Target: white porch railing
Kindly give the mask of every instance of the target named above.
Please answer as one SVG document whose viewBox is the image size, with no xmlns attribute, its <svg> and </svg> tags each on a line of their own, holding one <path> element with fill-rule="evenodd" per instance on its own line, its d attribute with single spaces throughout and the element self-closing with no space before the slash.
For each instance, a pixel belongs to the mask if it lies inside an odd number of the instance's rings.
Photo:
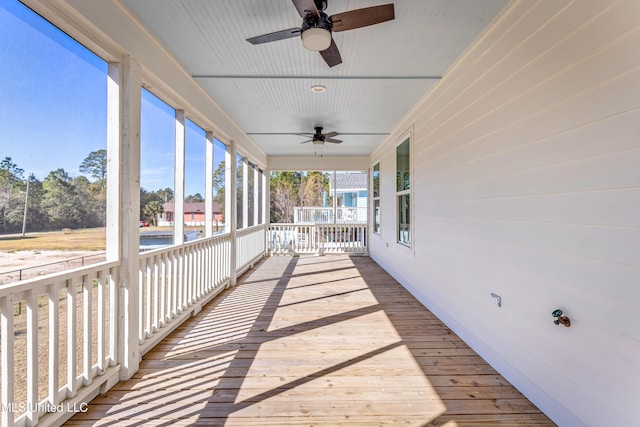
<svg viewBox="0 0 640 427">
<path fill-rule="evenodd" d="M 122 360 L 118 360 L 118 349 L 122 341 L 119 319 L 119 282 L 122 275 L 120 262 L 104 262 L 71 270 L 0 286 L 0 315 L 1 365 L 0 376 L 2 404 L 1 413 L 3 427 L 61 423 L 76 411 L 86 409 L 86 403 L 118 382 Z M 138 336 L 140 357 L 227 286 L 231 280 L 232 247 L 231 234 L 224 234 L 175 246 L 170 246 L 140 253 L 138 264 Z M 238 275 L 265 254 L 265 224 L 236 232 L 235 254 Z"/>
<path fill-rule="evenodd" d="M 122 360 L 117 360 L 121 343 L 120 283 L 125 266 L 115 261 L 100 263 L 0 286 L 1 395 L 2 399 L 1 417 L 3 427 L 34 425 L 40 422 L 58 424 L 78 410 L 83 410 L 87 402 L 119 381 Z M 233 277 L 231 267 L 234 257 L 236 273 L 241 274 L 268 251 L 272 253 L 367 253 L 366 224 L 318 224 L 314 225 L 274 224 L 268 227 L 261 225 L 237 231 L 235 245 L 230 233 L 140 253 L 138 260 L 138 336 L 140 357 L 227 286 Z"/>
<path fill-rule="evenodd" d="M 236 254 L 236 271 L 240 274 L 245 271 L 256 258 L 257 257 L 265 253 L 265 242 L 266 226 L 262 225 L 240 230 L 237 231 Z"/>
<path fill-rule="evenodd" d="M 119 271 L 119 262 L 103 262 L 88 266 L 23 281 L 0 287 L 1 335 L 2 425 L 6 427 L 14 425 L 33 425 L 45 414 L 83 405 L 88 395 L 87 390 L 97 390 L 110 378 L 118 375 L 117 358 L 117 294 Z"/>
<path fill-rule="evenodd" d="M 206 239 L 201 239 L 178 246 L 171 246 L 141 253 L 139 261 L 139 338 L 142 355 L 174 329 L 166 327 L 171 324 L 176 326 L 207 302 L 229 283 L 230 273 L 230 259 L 231 237 L 229 233 Z"/>
<path fill-rule="evenodd" d="M 367 224 L 317 224 L 311 225 L 289 224 L 270 224 L 268 238 L 268 250 L 270 254 L 305 253 L 351 253 L 364 254 L 368 253 L 367 230 Z"/>
<path fill-rule="evenodd" d="M 337 207 L 335 211 L 333 207 L 294 207 L 294 224 L 306 223 L 317 224 L 335 224 L 333 223 L 344 224 L 363 223 L 367 221 L 367 207 Z"/>
</svg>

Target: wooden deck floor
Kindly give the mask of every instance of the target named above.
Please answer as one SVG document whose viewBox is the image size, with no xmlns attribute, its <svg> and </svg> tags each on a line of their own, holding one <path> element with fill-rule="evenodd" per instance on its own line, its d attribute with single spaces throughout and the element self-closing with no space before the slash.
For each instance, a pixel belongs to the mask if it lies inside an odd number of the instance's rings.
<svg viewBox="0 0 640 427">
<path fill-rule="evenodd" d="M 88 413 L 78 413 L 66 425 L 119 425 L 336 426 L 404 425 L 410 426 L 550 426 L 554 424 L 368 257 L 274 257 L 266 259 L 241 279 L 237 287 L 227 290 L 144 357 L 139 372 L 129 381 L 120 383 L 107 393 L 91 402 Z"/>
</svg>

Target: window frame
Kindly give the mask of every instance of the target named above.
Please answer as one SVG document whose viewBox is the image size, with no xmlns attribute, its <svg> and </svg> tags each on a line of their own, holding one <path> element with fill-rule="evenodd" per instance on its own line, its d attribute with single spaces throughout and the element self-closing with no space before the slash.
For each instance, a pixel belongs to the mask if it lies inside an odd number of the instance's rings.
<svg viewBox="0 0 640 427">
<path fill-rule="evenodd" d="M 411 203 L 413 189 L 411 183 L 411 177 L 413 174 L 412 142 L 413 138 L 412 132 L 408 132 L 403 136 L 395 146 L 396 174 L 395 208 L 396 216 L 396 243 L 407 248 L 412 248 L 413 222 L 412 214 L 414 210 Z M 400 175 L 399 166 L 399 155 L 404 154 L 400 152 L 401 148 L 406 143 L 408 163 L 402 171 L 404 175 Z M 402 206 L 406 204 L 407 213 L 403 215 Z M 403 216 L 407 223 L 403 227 L 401 221 Z M 409 176 L 404 176 L 405 172 Z M 406 235 L 405 239 L 402 235 Z"/>
<path fill-rule="evenodd" d="M 379 235 L 381 234 L 381 211 L 380 206 L 381 202 L 380 199 L 380 161 L 377 161 L 372 168 L 372 205 L 372 233 Z M 376 182 L 376 177 L 378 178 Z"/>
</svg>

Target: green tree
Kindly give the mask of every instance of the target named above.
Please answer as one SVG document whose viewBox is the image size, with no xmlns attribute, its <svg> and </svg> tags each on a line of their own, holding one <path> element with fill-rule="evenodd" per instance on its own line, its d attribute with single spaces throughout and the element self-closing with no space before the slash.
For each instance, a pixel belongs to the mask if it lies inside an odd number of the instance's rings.
<svg viewBox="0 0 640 427">
<path fill-rule="evenodd" d="M 107 150 L 101 149 L 90 153 L 79 166 L 80 171 L 96 179 L 96 182 L 87 183 L 80 181 L 76 182 L 82 189 L 84 194 L 87 198 L 86 212 L 87 216 L 84 221 L 87 226 L 102 226 L 106 225 L 106 189 L 107 167 Z"/>
<path fill-rule="evenodd" d="M 225 179 L 226 175 L 225 162 L 221 161 L 216 169 L 213 174 L 213 201 L 217 203 L 222 207 L 220 209 L 224 219 L 225 209 Z"/>
<path fill-rule="evenodd" d="M 302 206 L 314 207 L 323 206 L 323 199 L 325 192 L 329 192 L 329 177 L 327 173 L 312 171 L 303 176 L 300 188 L 300 197 L 302 202 Z"/>
<path fill-rule="evenodd" d="M 101 149 L 90 153 L 83 161 L 79 167 L 80 172 L 87 174 L 98 180 L 99 183 L 104 186 L 106 185 L 107 169 L 107 150 Z"/>
<path fill-rule="evenodd" d="M 303 175 L 299 172 L 293 172 L 279 171 L 271 173 L 270 182 L 270 197 L 271 201 L 270 212 L 270 221 L 276 223 L 288 223 L 293 222 L 294 210 L 295 206 L 299 203 L 300 198 L 300 194 L 299 190 Z"/>
<path fill-rule="evenodd" d="M 205 202 L 205 200 L 203 196 L 199 193 L 195 193 L 197 194 L 190 195 L 185 198 L 185 202 L 192 203 L 201 202 Z"/>
<path fill-rule="evenodd" d="M 3 232 L 14 230 L 21 224 L 24 205 L 24 196 L 22 192 L 24 188 L 23 176 L 24 170 L 20 168 L 12 161 L 11 157 L 5 157 L 0 164 L 0 221 Z"/>
<path fill-rule="evenodd" d="M 146 204 L 143 210 L 144 216 L 145 219 L 150 220 L 153 225 L 157 225 L 157 215 L 164 211 L 163 203 L 158 200 L 153 200 Z"/>
<path fill-rule="evenodd" d="M 46 210 L 49 221 L 55 227 L 76 228 L 82 226 L 85 215 L 85 202 L 82 198 L 68 173 L 61 168 L 49 173 L 43 182 L 43 205 Z"/>
<path fill-rule="evenodd" d="M 160 199 L 163 203 L 166 203 L 174 199 L 174 193 L 172 189 L 167 187 L 167 188 L 159 190 L 156 191 L 156 193 Z"/>
<path fill-rule="evenodd" d="M 27 213 L 27 227 L 29 231 L 36 231 L 49 229 L 50 225 L 48 220 L 48 216 L 43 206 L 43 196 L 44 194 L 43 183 L 36 179 L 35 175 L 31 174 L 28 179 L 29 183 L 28 208 Z"/>
</svg>

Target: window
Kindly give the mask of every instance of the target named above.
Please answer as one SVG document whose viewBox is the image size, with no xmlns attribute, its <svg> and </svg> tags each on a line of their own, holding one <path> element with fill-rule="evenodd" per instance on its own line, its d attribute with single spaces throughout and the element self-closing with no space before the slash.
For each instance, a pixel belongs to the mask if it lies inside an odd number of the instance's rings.
<svg viewBox="0 0 640 427">
<path fill-rule="evenodd" d="M 205 201 L 206 143 L 206 132 L 200 127 L 193 122 L 187 119 L 186 124 L 185 147 L 186 152 L 185 159 L 185 175 L 184 204 L 185 214 L 189 213 L 189 221 L 185 224 L 190 227 L 185 233 L 187 236 L 187 240 L 194 240 L 205 236 Z"/>
<path fill-rule="evenodd" d="M 226 147 L 222 142 L 215 138 L 214 139 L 214 151 L 213 155 L 214 159 L 213 184 L 213 204 L 212 208 L 214 216 L 214 233 L 218 233 L 224 231 L 225 217 L 225 193 L 226 171 L 225 159 L 226 151 Z"/>
<path fill-rule="evenodd" d="M 373 232 L 379 235 L 380 231 L 380 163 L 376 163 L 373 167 L 373 226 Z"/>
<path fill-rule="evenodd" d="M 149 91 L 143 88 L 141 94 L 140 173 L 140 218 L 163 229 L 167 237 L 161 240 L 141 239 L 141 246 L 148 246 L 161 244 L 168 245 L 173 242 L 174 216 L 175 208 L 174 197 L 176 110 Z"/>
<path fill-rule="evenodd" d="M 410 139 L 408 138 L 396 147 L 396 188 L 397 210 L 397 242 L 410 247 L 411 242 L 410 229 L 411 231 L 410 222 L 411 218 L 410 213 L 410 175 L 411 171 L 410 152 Z"/>
<path fill-rule="evenodd" d="M 108 66 L 106 62 L 17 1 L 1 1 L 0 7 L 0 121 L 0 233 L 13 233 L 50 230 L 63 228 L 80 229 L 92 229 L 97 239 L 104 240 L 106 220 L 107 146 L 107 96 Z"/>
<path fill-rule="evenodd" d="M 264 183 L 264 179 L 265 179 L 263 170 L 259 169 L 258 172 L 258 182 L 257 186 L 258 190 L 258 224 L 264 224 L 263 207 L 263 203 L 264 203 L 263 199 L 264 195 L 263 194 L 264 190 L 263 187 Z"/>
</svg>

